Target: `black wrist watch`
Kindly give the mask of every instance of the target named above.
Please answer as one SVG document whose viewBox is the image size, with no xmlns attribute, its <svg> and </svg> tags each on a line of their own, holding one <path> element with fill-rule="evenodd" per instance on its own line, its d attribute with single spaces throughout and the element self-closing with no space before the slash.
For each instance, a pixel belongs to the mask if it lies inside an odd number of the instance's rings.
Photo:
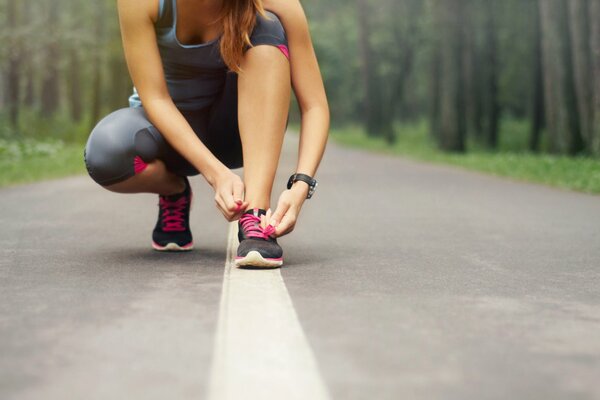
<svg viewBox="0 0 600 400">
<path fill-rule="evenodd" d="M 291 189 L 292 185 L 297 181 L 302 181 L 306 182 L 309 186 L 309 191 L 306 198 L 310 199 L 314 193 L 318 183 L 317 181 L 308 175 L 300 173 L 296 173 L 291 175 L 288 181 L 287 185 L 287 189 Z"/>
</svg>

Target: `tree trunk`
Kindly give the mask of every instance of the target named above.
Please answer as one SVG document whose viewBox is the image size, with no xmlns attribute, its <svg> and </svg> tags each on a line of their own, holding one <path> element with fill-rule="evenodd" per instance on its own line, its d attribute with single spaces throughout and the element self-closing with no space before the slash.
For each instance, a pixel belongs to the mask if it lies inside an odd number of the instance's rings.
<svg viewBox="0 0 600 400">
<path fill-rule="evenodd" d="M 371 34 L 369 22 L 369 6 L 367 0 L 357 0 L 359 54 L 361 59 L 361 68 L 362 82 L 364 91 L 363 104 L 363 120 L 366 126 L 367 133 L 371 136 L 381 136 L 380 112 L 381 110 L 380 92 L 373 65 L 373 51 L 370 42 L 370 38 Z"/>
<path fill-rule="evenodd" d="M 546 122 L 549 138 L 551 152 L 565 154 L 574 154 L 582 150 L 583 145 L 579 123 L 579 116 L 573 78 L 572 58 L 570 48 L 570 34 L 566 0 L 544 0 L 539 2 L 540 17 L 542 32 L 542 44 L 544 71 Z"/>
<path fill-rule="evenodd" d="M 24 63 L 23 68 L 25 84 L 25 90 L 22 103 L 24 107 L 30 110 L 33 109 L 36 104 L 35 97 L 35 85 L 36 77 L 35 62 L 34 58 L 35 50 L 28 44 L 24 52 Z M 24 15 L 31 16 L 34 9 L 33 0 L 26 0 L 22 2 L 24 9 Z"/>
<path fill-rule="evenodd" d="M 488 0 L 484 2 L 485 12 L 485 40 L 487 71 L 485 87 L 486 89 L 486 110 L 485 143 L 488 148 L 497 149 L 498 137 L 499 108 L 498 99 L 498 67 L 497 52 L 496 13 L 495 0 Z"/>
<path fill-rule="evenodd" d="M 440 105 L 441 83 L 440 75 L 441 71 L 441 65 L 440 46 L 436 44 L 433 47 L 431 61 L 431 76 L 429 90 L 430 108 L 429 112 L 430 136 L 438 141 L 440 128 L 440 111 L 441 107 Z"/>
<path fill-rule="evenodd" d="M 46 60 L 43 71 L 45 72 L 42 84 L 41 105 L 41 109 L 42 115 L 49 117 L 56 113 L 60 103 L 59 80 L 60 79 L 59 68 L 60 53 L 58 33 L 59 4 L 53 3 L 49 5 L 49 10 L 47 14 L 46 27 L 47 25 L 49 42 L 46 48 Z"/>
<path fill-rule="evenodd" d="M 456 151 L 461 152 L 465 150 L 465 134 L 464 89 L 464 79 L 462 66 L 463 40 L 461 29 L 461 19 L 463 8 L 463 0 L 445 0 L 434 3 L 436 7 L 441 7 L 437 15 L 441 18 L 439 31 L 443 36 L 445 43 L 441 48 L 441 70 L 440 117 L 440 125 L 439 144 L 440 148 L 446 151 Z"/>
<path fill-rule="evenodd" d="M 441 24 L 440 7 L 435 0 L 430 0 L 429 4 L 432 14 L 430 31 L 434 33 L 431 39 L 430 73 L 429 86 L 429 130 L 431 138 L 439 143 L 441 112 L 441 80 L 440 76 L 441 72 L 441 35 L 437 34 L 441 28 Z"/>
<path fill-rule="evenodd" d="M 478 103 L 478 76 L 480 71 L 476 41 L 476 29 L 474 25 L 474 21 L 478 10 L 477 3 L 470 1 L 465 9 L 464 24 L 463 23 L 464 35 L 464 45 L 463 62 L 464 76 L 471 78 L 465 80 L 465 100 L 466 128 L 467 132 L 475 137 L 479 135 L 478 126 L 476 119 Z"/>
<path fill-rule="evenodd" d="M 591 153 L 600 157 L 600 1 L 589 1 L 589 6 L 590 36 L 592 73 L 591 76 L 592 80 L 591 85 L 593 88 L 593 98 L 592 126 L 590 130 L 591 134 L 589 148 Z"/>
<path fill-rule="evenodd" d="M 5 80 L 6 92 L 6 101 L 8 108 L 9 120 L 12 126 L 16 127 L 18 122 L 20 99 L 20 88 L 21 54 L 22 50 L 20 45 L 21 43 L 15 39 L 14 33 L 18 24 L 18 3 L 15 1 L 8 1 L 6 12 L 6 21 L 9 32 L 8 49 L 8 55 L 7 70 Z"/>
<path fill-rule="evenodd" d="M 109 102 L 108 104 L 111 110 L 113 110 L 127 106 L 127 100 L 131 92 L 131 84 L 128 73 L 126 64 L 124 59 L 122 53 L 117 54 L 112 54 L 109 63 L 109 67 L 111 79 Z"/>
<path fill-rule="evenodd" d="M 69 67 L 69 75 L 68 86 L 71 118 L 78 123 L 82 117 L 82 89 L 80 84 L 81 78 L 81 64 L 78 50 L 73 46 L 69 51 L 69 56 L 70 60 Z"/>
<path fill-rule="evenodd" d="M 587 148 L 589 149 L 591 140 L 592 116 L 593 86 L 589 84 L 592 80 L 592 76 L 589 38 L 590 34 L 588 16 L 589 7 L 588 0 L 569 0 L 569 10 L 571 41 L 571 46 L 573 58 L 573 67 L 578 109 L 581 134 Z"/>
<path fill-rule="evenodd" d="M 65 49 L 66 55 L 69 60 L 69 64 L 66 70 L 68 74 L 66 89 L 70 115 L 72 120 L 76 122 L 82 121 L 83 113 L 83 105 L 82 70 L 82 55 L 81 51 L 80 36 L 84 26 L 82 19 L 76 18 L 71 20 L 69 28 L 76 36 L 80 40 L 74 41 L 70 41 L 65 45 L 69 46 Z M 78 2 L 74 2 L 70 7 L 70 11 L 75 15 L 83 13 L 83 6 Z M 109 21 L 104 22 L 109 24 Z"/>
<path fill-rule="evenodd" d="M 96 22 L 94 28 L 94 35 L 95 41 L 94 52 L 92 58 L 92 77 L 91 108 L 90 112 L 91 114 L 91 128 L 93 128 L 99 120 L 101 116 L 102 86 L 102 71 L 101 67 L 103 59 L 104 47 L 104 26 L 105 10 L 102 2 L 93 3 L 95 8 Z"/>
<path fill-rule="evenodd" d="M 533 85 L 531 105 L 531 123 L 529 143 L 529 149 L 535 152 L 539 152 L 541 134 L 544 126 L 544 91 L 543 78 L 544 74 L 542 61 L 541 36 L 539 13 L 537 11 L 537 3 L 541 0 L 535 0 L 532 16 L 532 40 L 533 44 L 532 67 L 532 74 L 531 76 Z"/>
<path fill-rule="evenodd" d="M 386 141 L 390 144 L 395 143 L 396 139 L 393 125 L 397 118 L 397 111 L 403 102 L 405 94 L 406 83 L 411 75 L 414 63 L 415 43 L 415 38 L 417 35 L 417 27 L 416 22 L 419 12 L 419 2 L 422 0 L 397 0 L 392 3 L 391 12 L 395 15 L 402 15 L 405 20 L 402 24 L 398 23 L 392 28 L 397 49 L 398 58 L 396 62 L 397 67 L 389 82 L 388 88 L 390 91 L 382 108 L 382 123 L 383 131 Z"/>
<path fill-rule="evenodd" d="M 23 105 L 29 109 L 32 109 L 35 105 L 35 73 L 33 65 L 31 61 L 27 61 L 27 64 L 25 68 L 26 82 L 25 91 L 23 101 Z"/>
</svg>

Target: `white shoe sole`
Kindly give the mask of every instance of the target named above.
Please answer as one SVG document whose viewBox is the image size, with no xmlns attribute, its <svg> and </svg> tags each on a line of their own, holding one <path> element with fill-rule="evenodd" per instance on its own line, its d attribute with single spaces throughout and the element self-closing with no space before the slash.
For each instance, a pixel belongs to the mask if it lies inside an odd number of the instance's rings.
<svg viewBox="0 0 600 400">
<path fill-rule="evenodd" d="M 153 248 L 158 251 L 189 251 L 193 249 L 193 243 L 183 246 L 179 246 L 178 244 L 174 243 L 169 243 L 165 246 L 161 246 L 153 242 L 152 245 Z"/>
<path fill-rule="evenodd" d="M 265 258 L 257 251 L 251 251 L 244 257 L 236 257 L 235 262 L 236 267 L 252 267 L 269 268 L 273 268 L 280 267 L 283 263 L 283 258 Z"/>
</svg>

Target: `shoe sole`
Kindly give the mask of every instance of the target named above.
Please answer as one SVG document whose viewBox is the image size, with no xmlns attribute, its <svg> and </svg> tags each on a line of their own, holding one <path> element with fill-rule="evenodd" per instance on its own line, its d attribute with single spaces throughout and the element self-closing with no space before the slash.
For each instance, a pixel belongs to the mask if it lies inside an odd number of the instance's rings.
<svg viewBox="0 0 600 400">
<path fill-rule="evenodd" d="M 152 246 L 155 250 L 160 251 L 189 251 L 193 249 L 193 242 L 183 246 L 179 246 L 178 244 L 174 243 L 171 242 L 164 246 L 162 246 L 154 242 L 152 242 Z"/>
<path fill-rule="evenodd" d="M 273 268 L 280 267 L 283 263 L 283 258 L 265 258 L 257 251 L 250 251 L 245 257 L 237 256 L 236 255 L 235 264 L 238 267 L 252 267 L 269 268 Z"/>
</svg>

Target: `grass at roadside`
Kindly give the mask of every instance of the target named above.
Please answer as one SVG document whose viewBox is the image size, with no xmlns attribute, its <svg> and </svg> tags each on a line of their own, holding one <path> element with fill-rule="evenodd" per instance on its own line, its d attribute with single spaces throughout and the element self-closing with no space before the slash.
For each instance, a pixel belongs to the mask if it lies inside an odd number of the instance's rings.
<svg viewBox="0 0 600 400">
<path fill-rule="evenodd" d="M 60 140 L 24 139 L 0 139 L 0 187 L 21 183 L 27 183 L 47 179 L 63 177 L 75 174 L 86 173 L 83 157 L 84 144 L 67 143 Z"/>
<path fill-rule="evenodd" d="M 389 154 L 404 156 L 419 160 L 452 165 L 524 181 L 534 182 L 567 189 L 596 194 L 600 194 L 600 160 L 584 157 L 570 157 L 528 153 L 516 150 L 517 146 L 523 147 L 523 143 L 515 143 L 514 137 L 527 137 L 521 133 L 512 135 L 505 128 L 498 152 L 487 151 L 469 142 L 469 152 L 462 154 L 450 154 L 439 151 L 427 133 L 427 126 L 423 123 L 402 126 L 397 129 L 397 142 L 393 145 L 387 144 L 383 139 L 368 137 L 360 127 L 349 127 L 341 129 L 332 129 L 330 136 L 334 141 L 343 145 Z M 515 124 L 515 130 L 520 128 Z M 513 127 L 509 124 L 506 128 Z"/>
<path fill-rule="evenodd" d="M 368 137 L 360 127 L 352 126 L 341 129 L 331 129 L 331 140 L 344 145 L 394 155 L 400 155 L 419 160 L 453 165 L 506 177 L 590 193 L 600 194 L 600 160 L 583 157 L 570 157 L 528 153 L 518 150 L 525 147 L 526 132 L 523 126 L 514 121 L 506 121 L 504 125 L 498 152 L 490 152 L 472 143 L 468 144 L 469 152 L 462 154 L 450 154 L 439 151 L 427 133 L 427 125 L 423 123 L 399 126 L 397 130 L 397 142 L 393 145 L 389 145 L 382 139 Z M 21 183 L 26 183 L 78 174 L 86 173 L 83 157 L 84 144 L 71 140 L 45 139 L 30 137 L 16 139 L 0 137 L 0 187 Z"/>
</svg>

